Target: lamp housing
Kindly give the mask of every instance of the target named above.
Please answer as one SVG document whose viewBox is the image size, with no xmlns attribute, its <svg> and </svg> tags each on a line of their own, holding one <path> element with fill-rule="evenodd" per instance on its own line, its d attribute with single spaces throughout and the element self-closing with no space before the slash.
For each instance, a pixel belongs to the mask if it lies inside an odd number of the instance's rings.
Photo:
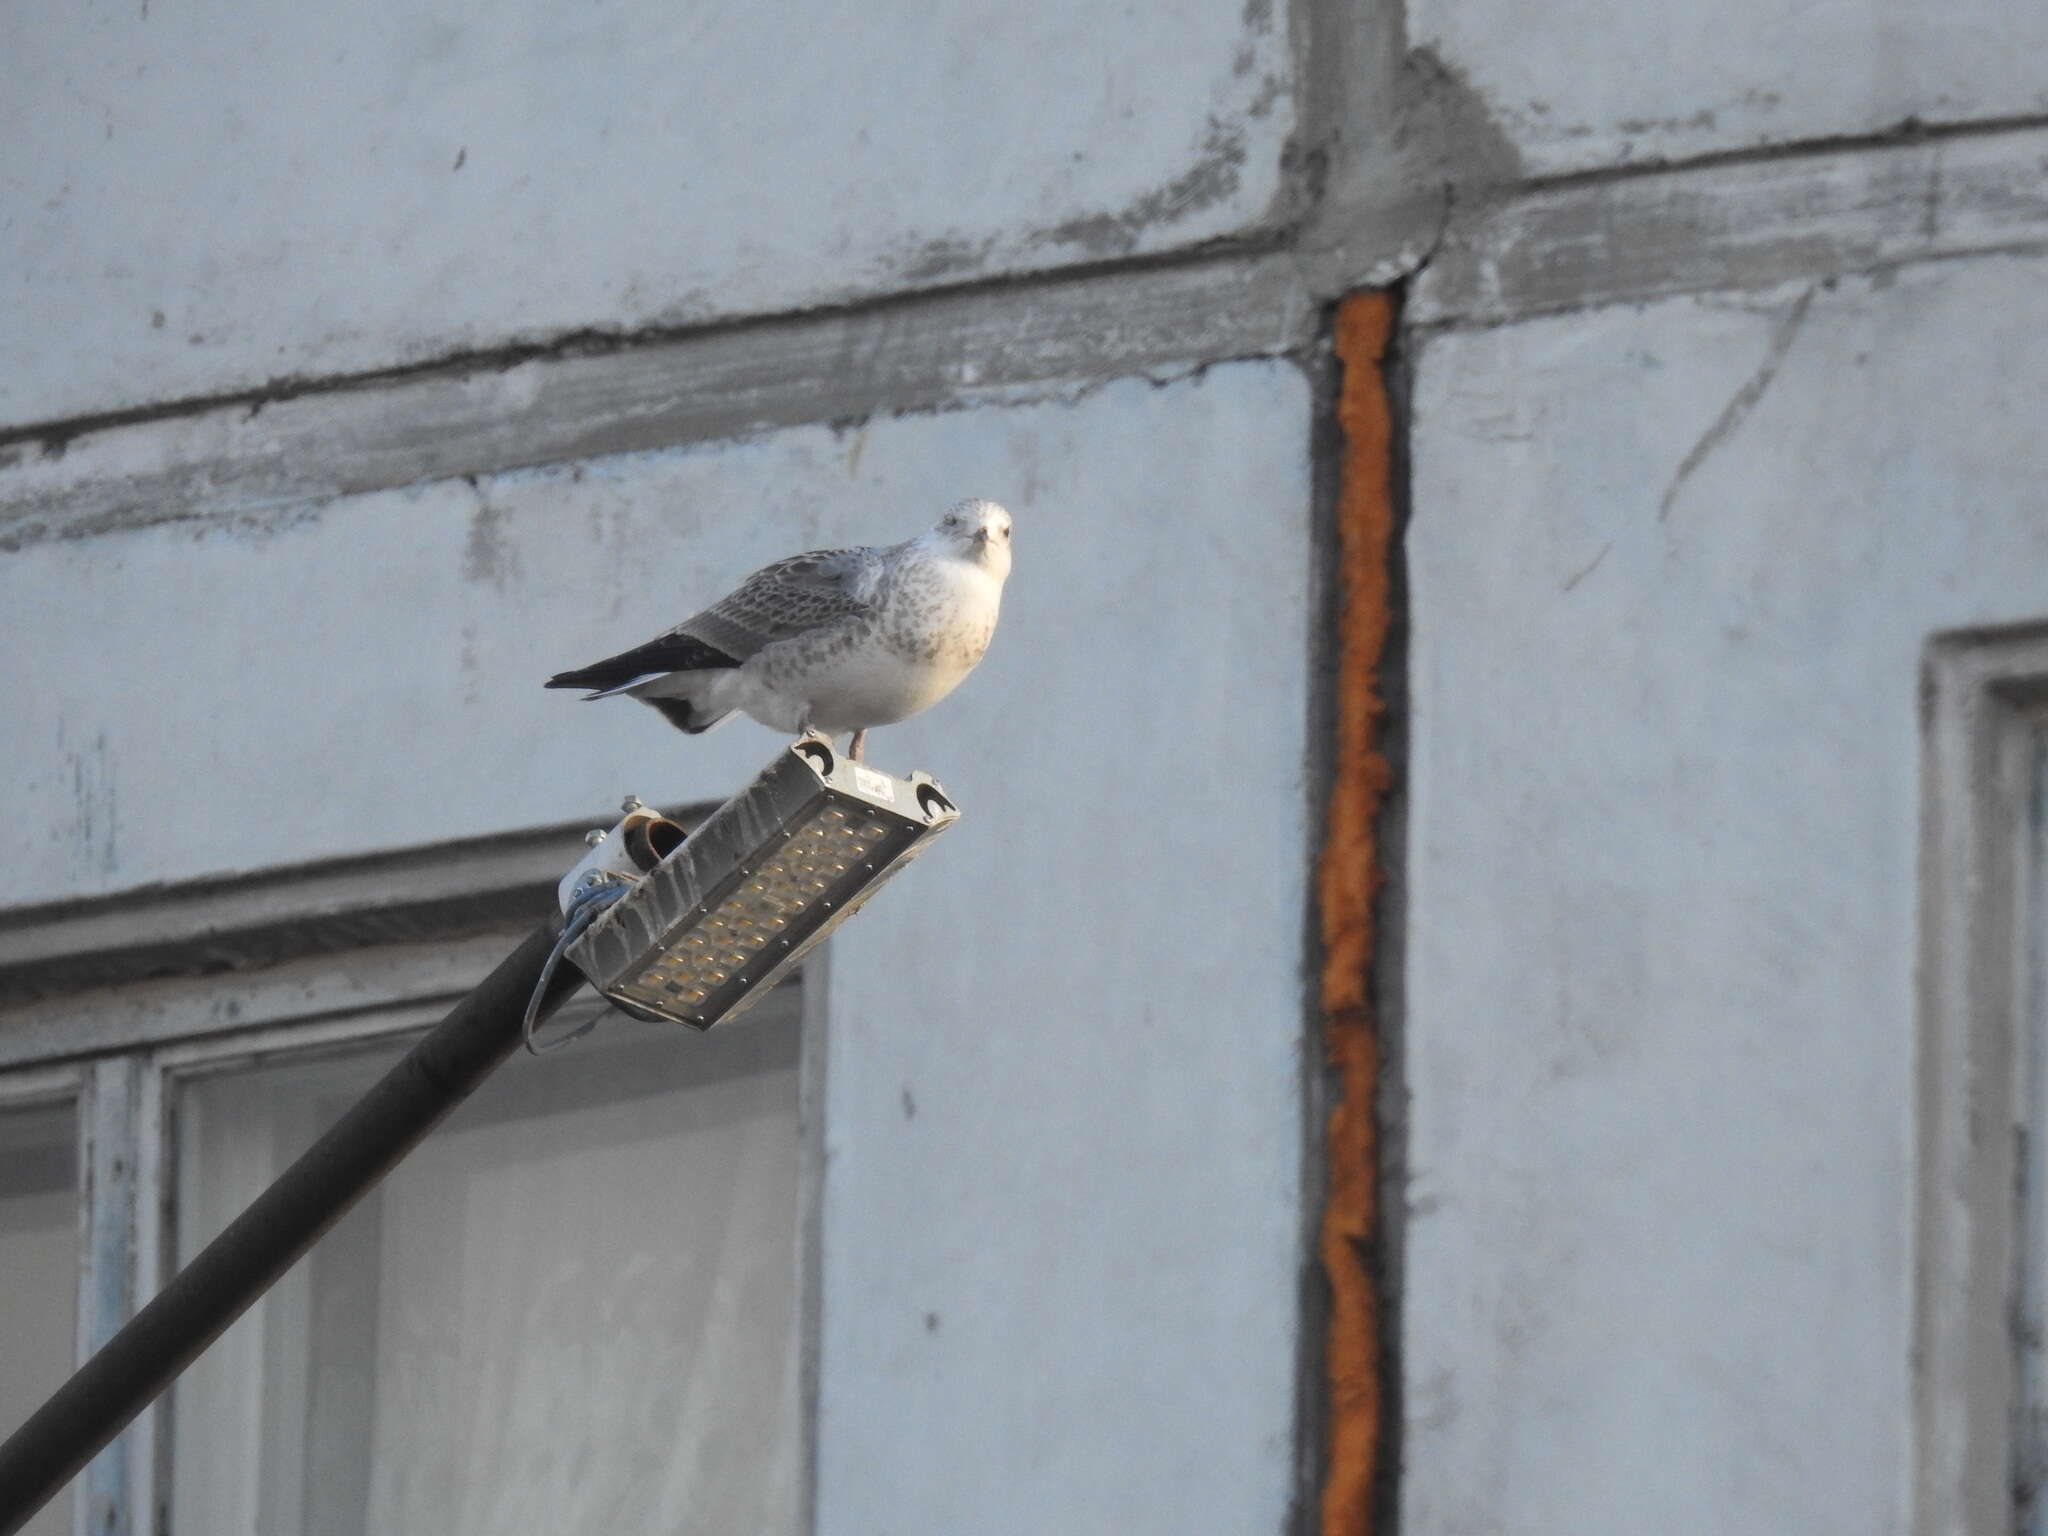
<svg viewBox="0 0 2048 1536">
<path fill-rule="evenodd" d="M 844 757 L 821 737 L 806 736 L 789 746 L 746 788 L 715 810 L 577 937 L 565 954 L 604 996 L 630 1010 L 705 1030 L 738 1015 L 780 981 L 805 955 L 959 818 L 959 810 L 931 774 L 898 777 Z"/>
</svg>

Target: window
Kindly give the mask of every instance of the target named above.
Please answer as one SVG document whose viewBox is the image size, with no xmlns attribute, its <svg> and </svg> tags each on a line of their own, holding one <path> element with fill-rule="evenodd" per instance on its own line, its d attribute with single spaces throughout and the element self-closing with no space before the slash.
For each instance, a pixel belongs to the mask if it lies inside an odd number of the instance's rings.
<svg viewBox="0 0 2048 1536">
<path fill-rule="evenodd" d="M 2048 1192 L 2048 629 L 2032 627 L 1943 636 L 1929 649 L 1924 753 L 1922 1003 L 1916 1317 L 1916 1530 L 1926 1536 L 2003 1536 L 2015 1530 L 2048 1533 Z"/>
<path fill-rule="evenodd" d="M 46 1099 L 70 1086 L 24 1074 L 14 1080 L 11 1093 L 0 1083 L 0 1271 L 6 1295 L 5 1328 L 0 1330 L 0 1421 L 10 1433 L 69 1373 L 77 1318 L 79 1231 L 76 1112 L 68 1094 L 57 1103 Z M 69 1507 L 61 1497 L 28 1525 L 25 1536 L 58 1536 L 69 1529 Z"/>
<path fill-rule="evenodd" d="M 706 1036 L 611 1015 L 595 1034 L 543 1059 L 515 1056 L 191 1368 L 86 1479 L 93 1491 L 39 1515 L 33 1535 L 128 1529 L 256 1536 L 614 1530 L 793 1532 L 801 1521 L 800 1296 L 799 988 L 785 987 L 734 1028 Z M 73 1365 L 73 1333 L 109 1334 L 120 1318 L 75 1329 L 82 1270 L 103 1228 L 118 1239 L 101 1264 L 138 1273 L 140 1291 L 197 1251 L 387 1067 L 416 1034 L 523 936 L 525 925 L 477 924 L 477 896 L 453 881 L 446 913 L 410 911 L 408 941 L 323 954 L 338 931 L 389 931 L 377 922 L 312 920 L 263 965 L 231 980 L 196 976 L 52 993 L 0 1005 L 0 1249 L 9 1295 L 0 1330 L 0 1435 L 33 1408 Z M 541 909 L 579 844 L 573 835 L 534 838 L 534 875 L 484 902 Z M 76 1083 L 111 1079 L 92 1104 L 105 1144 L 81 1181 Z M 304 909 L 332 907 L 332 879 L 313 871 L 298 881 Z M 49 1065 L 49 1044 L 71 1038 L 101 1047 L 88 1062 Z M 104 1221 L 99 1205 L 127 1198 L 135 1220 Z M 119 1176 L 99 1167 L 120 1146 L 134 1148 Z"/>
</svg>

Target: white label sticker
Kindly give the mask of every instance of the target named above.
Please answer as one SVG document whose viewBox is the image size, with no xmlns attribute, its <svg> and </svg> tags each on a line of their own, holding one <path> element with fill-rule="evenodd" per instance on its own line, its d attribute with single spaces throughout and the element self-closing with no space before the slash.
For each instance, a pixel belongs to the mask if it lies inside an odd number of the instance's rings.
<svg viewBox="0 0 2048 1536">
<path fill-rule="evenodd" d="M 893 781 L 888 775 L 871 770 L 860 764 L 854 764 L 853 769 L 856 785 L 863 793 L 892 802 L 895 798 Z"/>
</svg>

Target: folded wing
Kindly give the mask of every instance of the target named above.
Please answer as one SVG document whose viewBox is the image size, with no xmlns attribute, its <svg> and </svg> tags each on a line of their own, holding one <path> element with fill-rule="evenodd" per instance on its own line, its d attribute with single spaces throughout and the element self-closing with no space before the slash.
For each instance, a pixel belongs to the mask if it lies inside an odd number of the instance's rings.
<svg viewBox="0 0 2048 1536">
<path fill-rule="evenodd" d="M 733 593 L 654 640 L 582 668 L 557 674 L 545 685 L 552 688 L 587 688 L 600 697 L 667 673 L 735 668 L 767 645 L 838 621 L 863 615 L 872 606 L 886 551 L 870 548 L 813 551 L 778 561 L 752 574 Z"/>
</svg>

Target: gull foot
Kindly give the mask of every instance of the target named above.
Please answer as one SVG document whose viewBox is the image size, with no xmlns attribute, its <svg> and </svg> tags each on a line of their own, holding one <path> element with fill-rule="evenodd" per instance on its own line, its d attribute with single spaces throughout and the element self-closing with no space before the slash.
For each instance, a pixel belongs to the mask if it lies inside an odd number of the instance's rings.
<svg viewBox="0 0 2048 1536">
<path fill-rule="evenodd" d="M 849 744 L 848 753 L 849 758 L 857 763 L 865 761 L 864 755 L 867 730 L 863 729 L 854 733 Z"/>
</svg>

